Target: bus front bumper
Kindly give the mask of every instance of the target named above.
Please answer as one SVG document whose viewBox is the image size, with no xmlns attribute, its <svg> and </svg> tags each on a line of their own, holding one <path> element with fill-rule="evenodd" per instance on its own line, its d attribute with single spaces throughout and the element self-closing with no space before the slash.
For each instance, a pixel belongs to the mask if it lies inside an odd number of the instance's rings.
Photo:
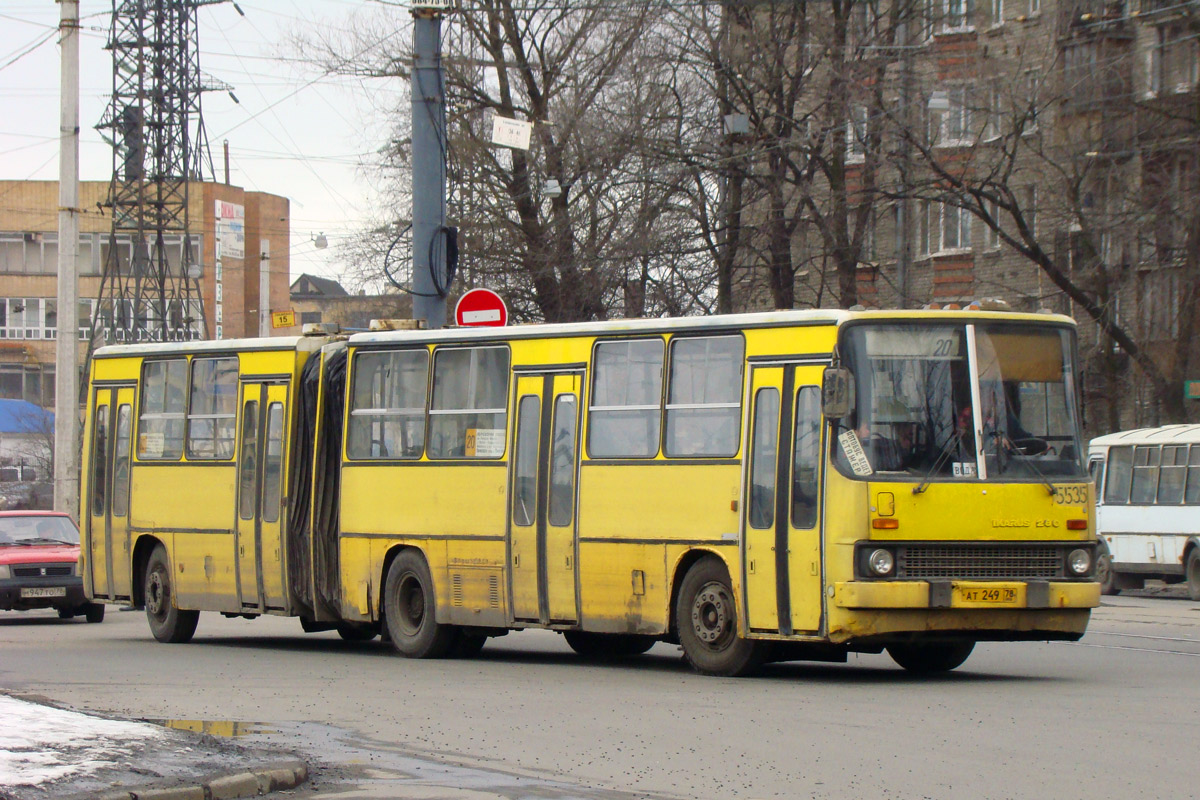
<svg viewBox="0 0 1200 800">
<path fill-rule="evenodd" d="M 847 581 L 834 583 L 831 601 L 838 607 L 850 609 L 1089 609 L 1099 607 L 1101 594 L 1099 582 L 945 581 Z"/>
</svg>

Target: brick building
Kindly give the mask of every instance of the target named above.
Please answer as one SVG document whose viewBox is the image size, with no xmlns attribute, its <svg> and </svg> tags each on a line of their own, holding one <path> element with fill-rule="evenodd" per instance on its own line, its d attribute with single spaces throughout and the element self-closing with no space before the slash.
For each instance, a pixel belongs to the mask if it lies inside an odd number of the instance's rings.
<svg viewBox="0 0 1200 800">
<path fill-rule="evenodd" d="M 1053 309 L 1078 319 L 1090 426 L 1095 431 L 1180 420 L 1194 412 L 1182 402 L 1182 382 L 1197 375 L 1193 321 L 1200 296 L 1200 115 L 1199 0 L 926 0 L 914 16 L 903 16 L 907 3 L 856 1 L 842 27 L 826 19 L 805 21 L 806 38 L 765 58 L 764 15 L 782 13 L 757 4 L 730 20 L 733 56 L 748 59 L 740 75 L 773 76 L 790 57 L 797 63 L 790 140 L 773 142 L 759 103 L 771 85 L 762 82 L 754 95 L 731 93 L 730 111 L 750 115 L 750 135 L 732 140 L 731 156 L 744 149 L 748 172 L 765 188 L 743 210 L 749 236 L 736 266 L 734 308 L 762 308 L 778 298 L 779 262 L 791 266 L 794 306 L 839 306 L 837 257 L 853 253 L 853 300 L 868 307 L 916 307 L 1000 297 L 1019 310 Z M 768 239 L 775 219 L 794 223 L 785 259 Z M 796 177 L 775 193 L 768 181 L 783 150 Z M 1137 353 L 1101 332 L 1097 313 L 1122 330 Z M 1136 364 L 1146 358 L 1159 377 Z"/>
<path fill-rule="evenodd" d="M 192 325 L 196 331 L 206 330 L 209 338 L 233 338 L 259 335 L 260 269 L 269 269 L 269 309 L 288 309 L 290 209 L 287 198 L 216 183 L 192 183 L 189 194 L 193 262 L 199 265 L 204 324 L 197 317 Z M 0 398 L 25 399 L 46 407 L 53 407 L 55 346 L 60 315 L 56 300 L 58 253 L 57 231 L 58 183 L 51 181 L 0 181 L 0 340 Z M 111 245 L 111 219 L 101 207 L 109 192 L 108 182 L 81 182 L 80 244 L 78 253 L 79 307 L 76 311 L 81 364 L 92 320 L 97 310 L 102 268 Z M 223 254 L 220 279 L 215 269 L 218 202 L 244 213 L 244 257 Z M 167 234 L 168 259 L 178 262 L 182 256 L 183 236 Z M 116 247 L 131 248 L 128 237 L 118 236 Z"/>
</svg>

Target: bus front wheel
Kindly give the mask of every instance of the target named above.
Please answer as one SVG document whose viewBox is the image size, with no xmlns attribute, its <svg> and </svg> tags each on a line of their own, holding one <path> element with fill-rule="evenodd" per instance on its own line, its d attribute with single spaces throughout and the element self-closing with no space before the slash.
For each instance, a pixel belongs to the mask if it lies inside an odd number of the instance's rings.
<svg viewBox="0 0 1200 800">
<path fill-rule="evenodd" d="M 887 648 L 888 653 L 896 663 L 907 671 L 918 674 L 930 674 L 950 671 L 962 665 L 967 659 L 975 646 L 975 642 L 951 642 L 945 643 L 903 644 L 892 645 Z"/>
<path fill-rule="evenodd" d="M 679 640 L 687 660 L 698 673 L 720 676 L 739 676 L 751 673 L 765 661 L 766 649 L 762 643 L 738 637 L 737 612 L 728 572 L 723 564 L 714 558 L 705 558 L 692 566 L 687 573 L 680 588 L 676 608 L 676 622 Z"/>
<path fill-rule="evenodd" d="M 1187 587 L 1190 598 L 1196 601 L 1200 601 L 1200 547 L 1194 547 L 1189 554 L 1187 560 L 1185 569 L 1187 582 Z"/>
<path fill-rule="evenodd" d="M 392 643 L 397 651 L 408 658 L 440 658 L 448 655 L 455 643 L 457 630 L 451 626 L 440 624 L 435 620 L 435 596 L 432 578 L 424 558 L 416 550 L 404 550 L 397 555 L 390 565 L 385 585 L 384 609 L 387 629 Z"/>
<path fill-rule="evenodd" d="M 165 549 L 160 544 L 153 551 L 147 564 L 145 579 L 145 608 L 150 629 L 156 640 L 166 643 L 185 643 L 191 640 L 197 627 L 199 612 L 179 609 L 175 604 L 175 596 L 170 567 Z"/>
</svg>

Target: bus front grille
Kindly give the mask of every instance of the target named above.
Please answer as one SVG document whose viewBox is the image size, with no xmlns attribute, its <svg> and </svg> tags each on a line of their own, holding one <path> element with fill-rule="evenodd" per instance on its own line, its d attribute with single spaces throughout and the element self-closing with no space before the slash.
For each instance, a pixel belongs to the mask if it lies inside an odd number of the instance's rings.
<svg viewBox="0 0 1200 800">
<path fill-rule="evenodd" d="M 1004 545 L 932 545 L 910 544 L 897 549 L 897 577 L 903 579 L 954 579 L 1027 580 L 1064 578 L 1064 554 L 1059 546 Z"/>
</svg>

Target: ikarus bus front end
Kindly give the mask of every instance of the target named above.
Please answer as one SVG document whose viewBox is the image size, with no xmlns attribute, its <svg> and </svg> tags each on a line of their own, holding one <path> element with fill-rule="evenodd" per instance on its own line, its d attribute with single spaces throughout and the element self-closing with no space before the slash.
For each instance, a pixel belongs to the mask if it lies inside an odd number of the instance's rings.
<svg viewBox="0 0 1200 800">
<path fill-rule="evenodd" d="M 857 315 L 840 327 L 834 367 L 826 371 L 822 404 L 831 429 L 831 462 L 826 486 L 825 553 L 829 641 L 857 650 L 882 645 L 903 666 L 920 672 L 953 669 L 983 640 L 1075 640 L 1083 635 L 1091 609 L 1099 604 L 1093 496 L 1083 457 L 1074 324 L 1065 317 L 1006 314 L 946 315 Z"/>
</svg>

